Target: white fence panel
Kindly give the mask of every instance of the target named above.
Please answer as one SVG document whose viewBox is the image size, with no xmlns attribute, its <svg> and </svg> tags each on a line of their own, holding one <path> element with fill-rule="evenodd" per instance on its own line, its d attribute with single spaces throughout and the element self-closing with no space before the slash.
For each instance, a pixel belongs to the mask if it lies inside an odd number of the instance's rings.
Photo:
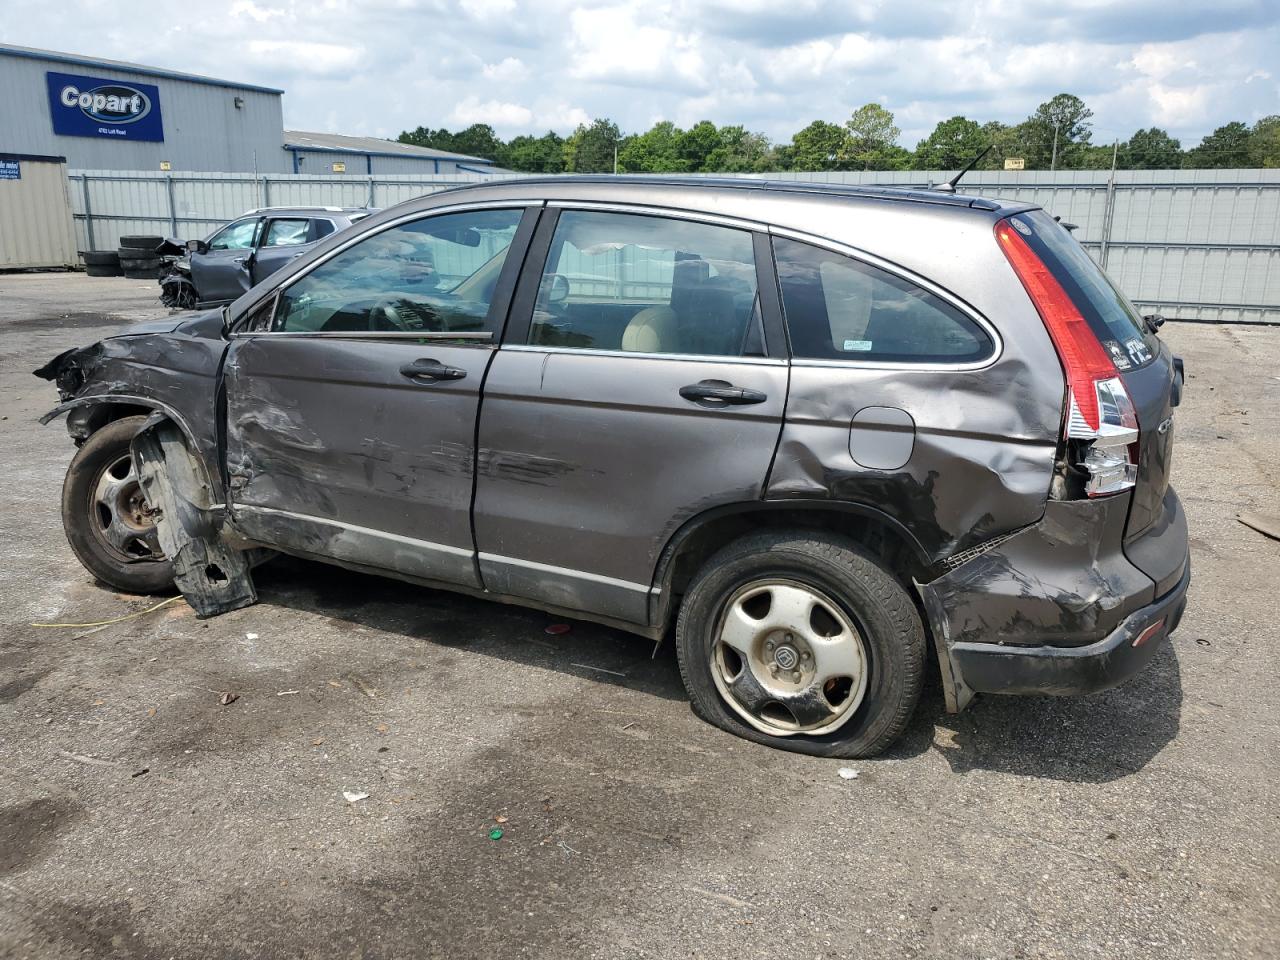
<svg viewBox="0 0 1280 960">
<path fill-rule="evenodd" d="M 1140 306 L 1174 317 L 1231 322 L 1280 322 L 1280 170 L 1175 170 L 1171 171 L 973 171 L 964 179 L 962 189 L 970 193 L 1038 205 L 1076 227 L 1076 236 Z M 294 205 L 386 207 L 455 186 L 498 179 L 487 175 L 375 175 L 371 177 L 138 172 L 76 171 L 68 175 L 80 249 L 113 249 L 126 234 L 159 234 L 181 238 L 204 237 L 225 222 L 257 207 Z M 946 181 L 954 171 L 779 173 L 750 176 L 779 181 L 925 187 Z"/>
</svg>

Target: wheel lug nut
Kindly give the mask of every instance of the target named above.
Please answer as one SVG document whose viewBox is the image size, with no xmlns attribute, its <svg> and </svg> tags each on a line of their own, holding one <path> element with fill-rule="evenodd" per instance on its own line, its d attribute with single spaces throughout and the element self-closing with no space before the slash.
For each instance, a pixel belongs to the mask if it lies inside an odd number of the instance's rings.
<svg viewBox="0 0 1280 960">
<path fill-rule="evenodd" d="M 771 651 L 775 648 L 775 644 L 771 641 L 766 641 L 766 648 Z"/>
<path fill-rule="evenodd" d="M 786 642 L 789 643 L 793 642 L 794 638 L 791 633 L 786 633 Z"/>
<path fill-rule="evenodd" d="M 801 674 L 800 671 L 793 671 L 792 676 L 793 681 L 799 682 L 801 678 Z"/>
<path fill-rule="evenodd" d="M 806 651 L 801 654 L 803 660 L 809 660 L 811 655 Z"/>
</svg>

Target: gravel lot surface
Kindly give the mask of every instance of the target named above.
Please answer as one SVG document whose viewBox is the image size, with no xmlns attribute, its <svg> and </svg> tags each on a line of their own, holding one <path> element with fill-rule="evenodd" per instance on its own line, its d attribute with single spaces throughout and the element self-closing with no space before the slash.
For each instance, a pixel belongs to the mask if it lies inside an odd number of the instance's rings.
<svg viewBox="0 0 1280 960">
<path fill-rule="evenodd" d="M 70 274 L 0 275 L 0 425 L 5 473 L 0 572 L 0 957 L 618 957 L 1273 958 L 1280 954 L 1280 544 L 1236 522 L 1237 511 L 1280 513 L 1280 329 L 1168 324 L 1163 335 L 1186 360 L 1190 380 L 1178 418 L 1174 478 L 1192 523 L 1194 583 L 1184 624 L 1147 672 L 1120 689 L 1080 700 L 983 698 L 960 717 L 947 717 L 935 682 L 900 747 L 841 780 L 838 763 L 775 752 L 728 736 L 691 715 L 670 647 L 577 621 L 566 636 L 546 635 L 547 616 L 286 559 L 259 569 L 260 605 L 202 623 L 181 603 L 105 628 L 35 628 L 33 622 L 97 623 L 144 609 L 155 600 L 115 594 L 95 584 L 70 554 L 60 527 L 58 490 L 73 448 L 61 425 L 35 422 L 57 400 L 53 388 L 28 372 L 65 348 L 94 341 L 132 320 L 163 316 L 153 284 Z"/>
</svg>

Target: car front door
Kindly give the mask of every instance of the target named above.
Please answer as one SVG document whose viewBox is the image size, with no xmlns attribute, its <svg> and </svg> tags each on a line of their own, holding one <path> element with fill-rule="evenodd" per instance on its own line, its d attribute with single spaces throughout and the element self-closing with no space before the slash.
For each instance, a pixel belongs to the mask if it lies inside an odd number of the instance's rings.
<svg viewBox="0 0 1280 960">
<path fill-rule="evenodd" d="M 290 552 L 452 584 L 477 585 L 470 517 L 475 426 L 483 377 L 496 347 L 537 209 L 513 208 L 452 210 L 383 224 L 288 281 L 264 305 L 252 308 L 234 329 L 224 368 L 226 396 L 226 466 L 231 516 L 238 529 L 251 539 Z"/>
<path fill-rule="evenodd" d="M 488 590 L 635 623 L 647 623 L 655 565 L 666 542 L 687 520 L 716 506 L 760 499 L 779 437 L 789 378 L 782 337 L 773 320 L 769 284 L 760 292 L 754 251 L 761 243 L 747 227 L 612 210 L 549 208 L 538 230 L 504 344 L 489 370 L 478 436 L 475 529 L 482 578 Z"/>
<path fill-rule="evenodd" d="M 308 250 L 314 239 L 315 221 L 306 217 L 269 217 L 260 233 L 260 238 L 250 261 L 250 273 L 252 286 L 258 284 L 292 260 Z"/>
<path fill-rule="evenodd" d="M 258 240 L 262 217 L 250 216 L 231 222 L 207 240 L 207 252 L 192 254 L 190 258 L 192 278 L 200 302 L 218 302 L 237 299 L 252 286 L 248 264 Z"/>
</svg>

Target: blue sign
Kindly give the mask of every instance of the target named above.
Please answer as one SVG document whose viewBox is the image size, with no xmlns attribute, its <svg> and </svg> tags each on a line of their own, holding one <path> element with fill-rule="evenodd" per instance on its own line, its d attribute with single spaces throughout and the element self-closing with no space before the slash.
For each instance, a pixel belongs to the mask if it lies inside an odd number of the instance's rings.
<svg viewBox="0 0 1280 960">
<path fill-rule="evenodd" d="M 53 129 L 56 134 L 70 136 L 99 137 L 158 142 L 164 141 L 158 88 L 153 85 L 50 72 L 46 73 Z"/>
<path fill-rule="evenodd" d="M 21 170 L 20 161 L 16 159 L 0 159 L 0 180 L 21 180 Z"/>
</svg>

